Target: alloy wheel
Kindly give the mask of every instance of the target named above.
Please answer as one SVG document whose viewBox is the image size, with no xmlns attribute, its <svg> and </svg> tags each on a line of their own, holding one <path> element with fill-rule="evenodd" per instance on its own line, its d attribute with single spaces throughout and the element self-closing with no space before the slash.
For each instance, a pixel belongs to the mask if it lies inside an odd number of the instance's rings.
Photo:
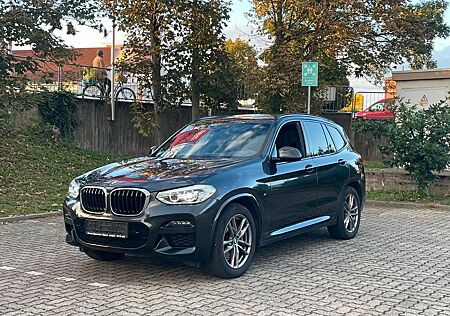
<svg viewBox="0 0 450 316">
<path fill-rule="evenodd" d="M 352 233 L 357 229 L 359 217 L 359 208 L 358 201 L 356 197 L 353 193 L 351 193 L 346 196 L 344 206 L 344 225 L 346 230 L 350 233 Z"/>
<path fill-rule="evenodd" d="M 250 223 L 246 216 L 242 214 L 235 214 L 228 222 L 225 229 L 223 239 L 223 249 L 226 262 L 232 269 L 238 269 L 242 267 L 248 259 L 251 251 L 253 238 Z"/>
</svg>

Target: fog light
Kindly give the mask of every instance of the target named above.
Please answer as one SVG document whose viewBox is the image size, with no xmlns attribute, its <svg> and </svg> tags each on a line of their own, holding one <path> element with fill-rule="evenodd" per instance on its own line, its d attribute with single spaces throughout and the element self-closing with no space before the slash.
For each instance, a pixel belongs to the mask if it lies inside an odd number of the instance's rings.
<svg viewBox="0 0 450 316">
<path fill-rule="evenodd" d="M 194 226 L 191 221 L 187 220 L 173 220 L 175 221 L 171 221 L 165 226 L 168 227 L 194 227 Z"/>
</svg>

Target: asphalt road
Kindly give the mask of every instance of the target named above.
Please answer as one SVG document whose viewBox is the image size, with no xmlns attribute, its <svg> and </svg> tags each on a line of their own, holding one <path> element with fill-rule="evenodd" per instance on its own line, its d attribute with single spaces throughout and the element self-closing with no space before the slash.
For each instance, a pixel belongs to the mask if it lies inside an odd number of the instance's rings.
<svg viewBox="0 0 450 316">
<path fill-rule="evenodd" d="M 154 258 L 128 257 L 121 261 L 106 263 L 94 261 L 76 249 L 65 244 L 62 218 L 56 217 L 0 225 L 0 315 L 175 315 L 413 315 L 450 315 L 450 210 L 421 207 L 408 207 L 378 206 L 365 208 L 360 234 L 351 241 L 338 241 L 330 238 L 326 229 L 267 246 L 258 250 L 253 264 L 242 278 L 231 280 L 221 280 L 205 274 L 199 269 L 185 267 L 181 264 L 164 262 Z"/>
</svg>

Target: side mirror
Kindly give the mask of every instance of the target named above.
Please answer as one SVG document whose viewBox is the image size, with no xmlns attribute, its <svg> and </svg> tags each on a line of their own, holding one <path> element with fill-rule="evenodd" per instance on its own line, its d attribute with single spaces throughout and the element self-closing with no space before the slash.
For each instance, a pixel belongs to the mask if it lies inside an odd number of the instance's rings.
<svg viewBox="0 0 450 316">
<path fill-rule="evenodd" d="M 278 157 L 280 161 L 297 161 L 302 159 L 302 155 L 300 151 L 296 148 L 288 146 L 285 146 L 278 150 Z"/>
<path fill-rule="evenodd" d="M 150 157 L 153 156 L 154 153 L 157 147 L 158 146 L 153 146 L 151 147 L 150 147 L 149 151 L 149 155 Z"/>
</svg>

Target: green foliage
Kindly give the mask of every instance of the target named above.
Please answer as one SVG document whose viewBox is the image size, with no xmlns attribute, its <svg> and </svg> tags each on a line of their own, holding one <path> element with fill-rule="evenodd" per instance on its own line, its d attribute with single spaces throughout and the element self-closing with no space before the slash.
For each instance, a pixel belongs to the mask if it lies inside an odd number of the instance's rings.
<svg viewBox="0 0 450 316">
<path fill-rule="evenodd" d="M 380 149 L 386 161 L 386 164 L 392 167 L 402 167 L 409 173 L 416 183 L 420 192 L 428 192 L 429 186 L 438 178 L 437 174 L 450 165 L 450 106 L 444 102 L 432 105 L 426 109 L 420 109 L 416 106 L 399 100 L 390 109 L 395 115 L 395 119 L 389 120 L 356 121 L 354 125 L 357 131 L 361 133 L 365 133 L 370 132 L 376 137 L 386 136 L 387 140 L 387 145 L 381 147 Z"/>
<path fill-rule="evenodd" d="M 352 122 L 352 126 L 358 134 L 366 134 L 370 133 L 374 138 L 379 139 L 383 136 L 386 136 L 391 124 L 395 124 L 395 120 L 371 120 L 357 119 Z"/>
<path fill-rule="evenodd" d="M 78 124 L 76 109 L 76 104 L 74 96 L 72 94 L 64 92 L 54 92 L 50 93 L 45 93 L 44 96 L 37 106 L 44 123 L 56 127 L 61 134 L 62 137 L 66 139 L 73 139 L 75 130 Z"/>
<path fill-rule="evenodd" d="M 46 136 L 45 128 L 40 127 L 27 130 L 9 130 L 2 136 L 9 141 L 0 141 L 0 217 L 12 215 L 27 214 L 50 211 L 54 211 L 61 208 L 62 202 L 67 193 L 68 185 L 73 178 L 90 170 L 123 158 L 109 154 L 95 152 L 78 148 L 74 145 L 66 142 L 55 143 L 47 137 L 42 137 L 42 132 Z"/>
<path fill-rule="evenodd" d="M 401 102 L 392 110 L 395 114 L 395 124 L 390 124 L 387 132 L 388 144 L 382 147 L 382 151 L 386 156 L 392 153 L 392 155 L 388 162 L 391 166 L 404 167 L 409 173 L 415 181 L 420 192 L 427 192 L 429 187 L 437 177 L 436 173 L 445 170 L 446 166 L 450 166 L 450 106 L 444 102 L 432 105 L 427 109 L 422 110 L 408 103 Z"/>
<path fill-rule="evenodd" d="M 444 13 L 447 7 L 447 2 L 442 0 L 431 0 L 412 3 L 406 0 L 382 0 L 378 1 L 356 0 L 343 1 L 337 0 L 314 1 L 310 0 L 252 0 L 254 9 L 252 14 L 254 22 L 258 24 L 260 33 L 272 40 L 272 45 L 266 49 L 262 56 L 266 65 L 263 69 L 261 96 L 260 101 L 268 111 L 303 111 L 306 89 L 301 86 L 301 63 L 305 61 L 317 61 L 320 65 L 319 82 L 320 86 L 331 85 L 345 85 L 347 75 L 362 76 L 366 75 L 380 79 L 392 64 L 402 64 L 405 60 L 416 69 L 436 66 L 432 59 L 433 42 L 436 37 L 446 37 L 450 31 L 444 20 Z"/>
<path fill-rule="evenodd" d="M 236 40 L 229 39 L 224 42 L 224 50 L 229 57 L 230 65 L 227 67 L 232 67 L 228 71 L 233 73 L 236 82 L 235 89 L 238 88 L 239 99 L 256 99 L 260 88 L 260 80 L 262 73 L 257 61 L 256 52 L 254 48 L 246 41 L 237 38 Z M 228 70 L 223 69 L 223 73 Z"/>
</svg>

